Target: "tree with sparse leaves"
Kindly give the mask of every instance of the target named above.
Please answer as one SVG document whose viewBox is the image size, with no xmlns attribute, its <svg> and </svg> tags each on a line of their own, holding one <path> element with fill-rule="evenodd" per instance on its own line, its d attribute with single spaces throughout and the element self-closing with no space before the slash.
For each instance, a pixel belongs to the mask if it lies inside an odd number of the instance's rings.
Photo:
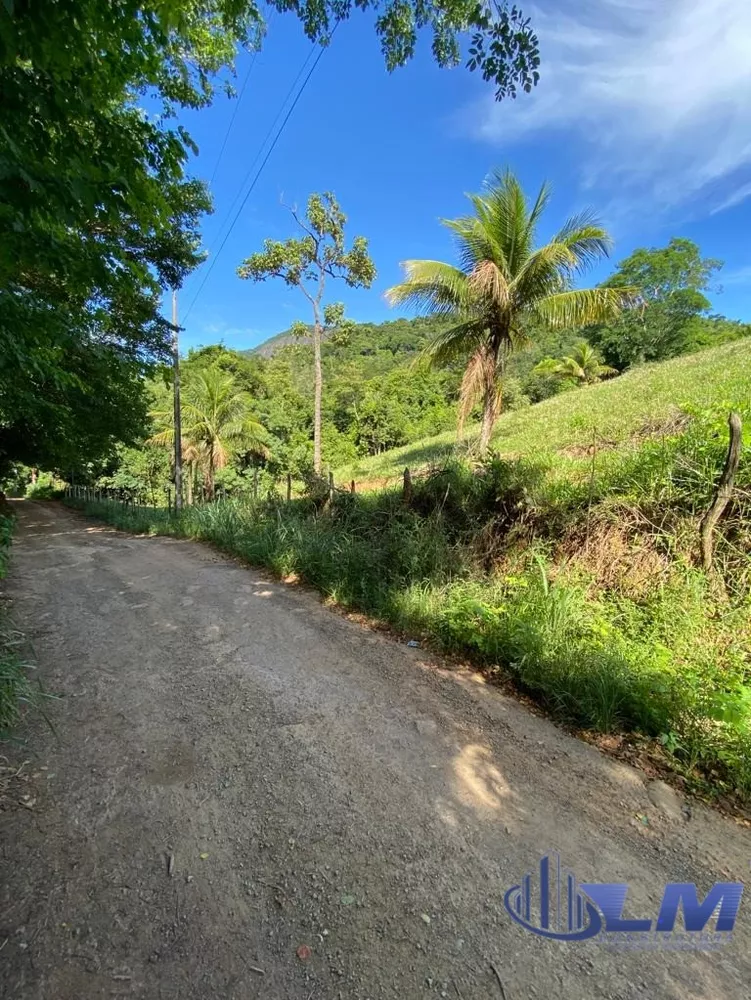
<svg viewBox="0 0 751 1000">
<path fill-rule="evenodd" d="M 272 277 L 280 278 L 288 285 L 299 289 L 311 305 L 313 317 L 312 336 L 314 356 L 314 471 L 320 474 L 322 466 L 321 443 L 321 408 L 322 388 L 321 345 L 325 331 L 342 331 L 345 327 L 343 306 L 339 303 L 323 304 L 327 279 L 342 279 L 350 288 L 369 288 L 376 276 L 376 269 L 369 255 L 367 240 L 361 236 L 355 237 L 349 249 L 346 248 L 344 230 L 346 218 L 332 193 L 310 195 L 304 218 L 293 208 L 291 212 L 303 235 L 282 241 L 265 240 L 263 249 L 247 258 L 237 270 L 241 278 L 260 282 Z M 306 335 L 309 328 L 303 324 L 296 324 L 295 333 Z"/>
</svg>

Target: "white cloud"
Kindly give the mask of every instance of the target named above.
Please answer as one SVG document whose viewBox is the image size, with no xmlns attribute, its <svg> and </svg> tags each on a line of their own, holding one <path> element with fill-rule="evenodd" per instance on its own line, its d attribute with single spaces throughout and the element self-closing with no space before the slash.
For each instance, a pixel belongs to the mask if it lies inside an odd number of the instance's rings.
<svg viewBox="0 0 751 1000">
<path fill-rule="evenodd" d="M 716 214 L 736 206 L 751 197 L 751 183 L 746 183 L 735 189 L 722 201 L 713 208 L 711 214 Z"/>
<path fill-rule="evenodd" d="M 751 265 L 747 265 L 721 274 L 722 286 L 733 285 L 751 285 Z"/>
<path fill-rule="evenodd" d="M 531 10 L 541 41 L 541 80 L 534 94 L 498 104 L 484 99 L 474 117 L 475 133 L 499 146 L 542 135 L 581 146 L 582 182 L 634 194 L 666 209 L 699 196 L 731 206 L 751 195 L 751 186 L 736 178 L 751 161 L 749 110 L 751 103 L 751 3 L 747 0 L 565 0 L 550 5 L 549 12 Z M 735 179 L 735 198 L 727 193 Z"/>
</svg>

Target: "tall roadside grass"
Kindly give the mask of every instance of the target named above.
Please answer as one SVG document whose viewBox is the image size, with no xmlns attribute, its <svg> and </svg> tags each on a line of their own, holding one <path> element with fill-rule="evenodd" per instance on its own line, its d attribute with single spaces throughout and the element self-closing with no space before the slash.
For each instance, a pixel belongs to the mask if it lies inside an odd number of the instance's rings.
<svg viewBox="0 0 751 1000">
<path fill-rule="evenodd" d="M 592 731 L 638 733 L 663 751 L 672 766 L 696 786 L 735 795 L 751 804 L 751 601 L 751 534 L 751 471 L 742 465 L 736 494 L 717 541 L 717 572 L 708 578 L 696 566 L 697 525 L 722 465 L 725 448 L 720 412 L 705 412 L 669 439 L 645 442 L 639 452 L 607 457 L 588 479 L 560 480 L 544 462 L 491 460 L 478 470 L 455 462 L 417 480 L 408 502 L 397 489 L 358 495 L 340 493 L 326 506 L 311 500 L 247 504 L 228 501 L 171 515 L 164 510 L 123 508 L 115 503 L 86 503 L 84 511 L 128 531 L 202 539 L 286 578 L 302 579 L 345 607 L 362 610 L 427 643 L 471 659 L 489 673 L 510 678 L 562 722 Z"/>
<path fill-rule="evenodd" d="M 12 624 L 5 613 L 4 609 L 0 606 L 0 737 L 7 736 L 19 720 L 25 706 L 39 704 L 39 690 L 31 682 L 29 672 L 32 668 L 21 653 L 24 643 L 24 637 Z M 9 564 L 12 537 L 15 518 L 11 515 L 0 515 L 0 580 L 6 576 Z"/>
</svg>

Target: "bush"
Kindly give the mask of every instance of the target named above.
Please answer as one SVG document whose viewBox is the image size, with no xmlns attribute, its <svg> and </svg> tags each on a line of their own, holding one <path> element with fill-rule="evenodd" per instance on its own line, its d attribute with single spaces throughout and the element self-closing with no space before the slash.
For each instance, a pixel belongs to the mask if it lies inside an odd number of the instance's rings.
<svg viewBox="0 0 751 1000">
<path fill-rule="evenodd" d="M 43 472 L 39 474 L 35 483 L 29 483 L 26 488 L 25 495 L 27 499 L 36 500 L 43 500 L 58 499 L 64 497 L 65 484 L 51 473 Z"/>
</svg>

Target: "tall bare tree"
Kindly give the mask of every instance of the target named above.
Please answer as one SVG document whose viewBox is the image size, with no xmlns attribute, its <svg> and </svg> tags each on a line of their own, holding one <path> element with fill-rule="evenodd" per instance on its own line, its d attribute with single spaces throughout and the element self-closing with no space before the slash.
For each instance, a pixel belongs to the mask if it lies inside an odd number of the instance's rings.
<svg viewBox="0 0 751 1000">
<path fill-rule="evenodd" d="M 369 288 L 376 276 L 376 269 L 369 255 L 367 240 L 361 236 L 355 237 L 350 248 L 346 248 L 344 230 L 347 219 L 332 193 L 310 195 L 303 218 L 294 207 L 291 213 L 302 234 L 283 241 L 265 240 L 263 250 L 252 254 L 237 268 L 240 278 L 261 281 L 271 277 L 280 278 L 290 286 L 299 288 L 311 305 L 313 321 L 312 335 L 314 355 L 314 471 L 320 474 L 322 466 L 321 443 L 321 410 L 322 388 L 321 343 L 326 329 L 336 329 L 343 321 L 343 307 L 336 303 L 323 305 L 327 279 L 342 279 L 351 288 Z M 308 333 L 308 327 L 304 324 L 295 324 L 296 333 Z"/>
</svg>

